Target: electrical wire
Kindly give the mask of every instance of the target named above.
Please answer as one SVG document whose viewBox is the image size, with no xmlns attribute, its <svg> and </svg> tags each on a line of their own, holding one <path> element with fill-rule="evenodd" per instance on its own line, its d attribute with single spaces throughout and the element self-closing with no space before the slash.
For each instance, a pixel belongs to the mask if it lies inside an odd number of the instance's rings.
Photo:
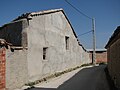
<svg viewBox="0 0 120 90">
<path fill-rule="evenodd" d="M 91 30 L 82 34 L 78 35 L 78 37 L 89 33 L 93 31 L 94 30 Z"/>
<path fill-rule="evenodd" d="M 64 1 L 67 3 L 79 13 L 88 18 L 88 19 L 92 19 L 92 18 L 82 12 L 69 2 L 66 0 Z"/>
<path fill-rule="evenodd" d="M 71 6 L 73 8 L 79 13 L 83 15 L 84 16 L 89 19 L 94 19 L 90 17 L 82 12 L 73 5 L 67 0 L 64 1 Z M 82 34 L 78 35 L 78 37 L 89 33 L 93 31 L 94 30 L 91 30 Z"/>
</svg>

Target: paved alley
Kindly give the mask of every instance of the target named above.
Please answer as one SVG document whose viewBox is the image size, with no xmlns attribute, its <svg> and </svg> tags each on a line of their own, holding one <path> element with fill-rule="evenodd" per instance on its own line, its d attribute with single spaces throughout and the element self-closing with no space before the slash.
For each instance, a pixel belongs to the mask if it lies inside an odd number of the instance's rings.
<svg viewBox="0 0 120 90">
<path fill-rule="evenodd" d="M 109 82 L 107 78 L 106 77 L 105 71 L 104 70 L 106 66 L 107 65 L 102 65 L 93 67 L 87 68 L 85 68 L 81 70 L 68 80 L 59 86 L 60 87 L 54 88 L 47 88 L 41 87 L 43 88 L 37 87 L 30 89 L 27 90 L 112 90 L 112 87 Z"/>
</svg>

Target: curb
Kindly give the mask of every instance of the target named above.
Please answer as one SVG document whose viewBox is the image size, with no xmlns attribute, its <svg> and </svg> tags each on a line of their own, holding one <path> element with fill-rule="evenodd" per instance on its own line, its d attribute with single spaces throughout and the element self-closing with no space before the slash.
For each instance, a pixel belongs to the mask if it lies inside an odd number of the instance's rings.
<svg viewBox="0 0 120 90">
<path fill-rule="evenodd" d="M 55 73 L 43 78 L 39 80 L 33 81 L 35 82 L 30 82 L 24 85 L 28 88 L 22 90 L 29 90 L 30 88 L 34 88 L 34 85 L 44 82 L 48 80 L 62 75 L 67 73 L 78 69 L 79 68 L 80 68 L 88 66 L 92 66 L 94 64 L 90 63 L 88 64 L 84 64 L 79 66 L 73 67 L 75 68 L 70 68 L 60 72 L 55 72 Z"/>
</svg>

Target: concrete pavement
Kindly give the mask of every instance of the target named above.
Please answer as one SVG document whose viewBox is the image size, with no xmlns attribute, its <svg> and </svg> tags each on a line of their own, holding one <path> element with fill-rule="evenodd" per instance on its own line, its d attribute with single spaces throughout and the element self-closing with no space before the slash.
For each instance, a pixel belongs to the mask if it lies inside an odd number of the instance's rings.
<svg viewBox="0 0 120 90">
<path fill-rule="evenodd" d="M 88 68 L 84 69 L 79 72 L 73 77 L 69 80 L 67 81 L 62 85 L 57 89 L 59 90 L 111 90 L 111 86 L 110 86 L 108 81 L 106 77 L 105 71 L 104 70 L 106 66 L 104 65 L 99 65 L 101 66 L 91 67 L 93 68 Z"/>
<path fill-rule="evenodd" d="M 97 66 L 89 68 L 85 68 L 81 70 L 68 80 L 60 85 L 61 86 L 55 87 L 50 87 L 52 88 L 48 87 L 37 87 L 30 89 L 27 90 L 112 90 L 112 88 L 107 78 L 106 77 L 105 71 L 104 70 L 106 66 L 107 65 L 99 65 L 101 66 Z M 57 80 L 58 79 L 54 80 L 51 82 L 58 83 L 59 79 Z M 63 75 L 62 78 L 64 77 Z"/>
</svg>

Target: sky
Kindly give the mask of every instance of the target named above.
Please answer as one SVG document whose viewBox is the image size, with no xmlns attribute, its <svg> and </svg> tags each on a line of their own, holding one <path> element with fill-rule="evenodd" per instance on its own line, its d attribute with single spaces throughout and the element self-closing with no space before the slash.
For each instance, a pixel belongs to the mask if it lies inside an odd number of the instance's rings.
<svg viewBox="0 0 120 90">
<path fill-rule="evenodd" d="M 65 12 L 73 27 L 77 35 L 80 35 L 89 31 L 92 30 L 92 23 L 91 19 L 86 18 L 86 17 L 79 13 L 67 3 L 66 4 L 65 0 L 1 0 L 0 5 L 0 26 L 1 26 L 12 21 L 14 19 L 24 13 L 32 12 L 36 11 L 40 11 L 52 9 L 57 9 L 62 8 Z M 116 26 L 120 26 L 120 0 L 68 0 L 69 2 L 82 12 L 92 18 L 95 18 L 95 24 L 96 42 L 96 48 L 99 49 L 103 49 L 116 28 L 118 27 Z M 92 33 L 89 33 L 78 37 L 80 41 L 80 42 L 86 49 L 90 49 L 93 48 L 92 43 Z"/>
</svg>

